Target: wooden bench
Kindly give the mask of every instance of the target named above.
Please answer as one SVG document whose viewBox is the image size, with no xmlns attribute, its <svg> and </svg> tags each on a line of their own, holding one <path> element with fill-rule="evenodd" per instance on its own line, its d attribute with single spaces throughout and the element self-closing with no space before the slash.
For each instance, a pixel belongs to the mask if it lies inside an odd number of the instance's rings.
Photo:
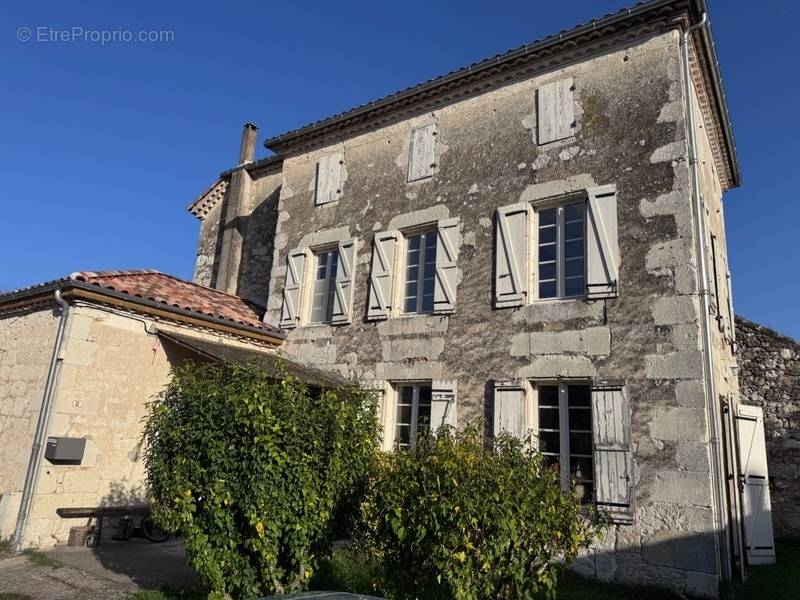
<svg viewBox="0 0 800 600">
<path fill-rule="evenodd" d="M 92 537 L 92 544 L 86 544 L 92 547 L 96 547 L 100 545 L 102 535 L 103 521 L 105 517 L 123 517 L 135 515 L 144 515 L 150 512 L 150 505 L 130 505 L 126 506 L 77 507 L 65 507 L 57 508 L 56 512 L 60 518 L 88 518 L 87 525 L 92 526 L 92 519 L 96 519 L 96 524 Z"/>
</svg>

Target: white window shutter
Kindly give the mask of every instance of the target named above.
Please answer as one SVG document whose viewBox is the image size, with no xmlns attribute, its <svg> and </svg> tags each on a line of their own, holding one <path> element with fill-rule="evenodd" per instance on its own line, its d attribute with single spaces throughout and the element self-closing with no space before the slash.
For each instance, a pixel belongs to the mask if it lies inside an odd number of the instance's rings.
<svg viewBox="0 0 800 600">
<path fill-rule="evenodd" d="M 573 79 L 570 77 L 541 86 L 537 90 L 537 132 L 538 144 L 543 144 L 567 138 L 574 134 L 574 119 Z"/>
<path fill-rule="evenodd" d="M 378 397 L 377 417 L 381 426 L 382 442 L 382 448 L 385 450 L 390 450 L 394 447 L 395 439 L 395 426 L 394 417 L 395 407 L 392 401 L 391 386 L 386 380 L 369 379 L 361 382 L 363 386 L 374 391 Z"/>
<path fill-rule="evenodd" d="M 433 380 L 432 385 L 431 418 L 431 431 L 436 432 L 441 426 L 445 425 L 455 427 L 457 422 L 456 417 L 457 385 L 455 380 Z"/>
<path fill-rule="evenodd" d="M 495 306 L 499 308 L 506 307 L 521 306 L 526 302 L 529 282 L 529 248 L 528 243 L 531 208 L 529 203 L 520 203 L 497 209 L 496 228 L 495 289 Z"/>
<path fill-rule="evenodd" d="M 389 317 L 392 309 L 393 293 L 393 277 L 394 262 L 398 236 L 398 231 L 383 231 L 375 234 L 373 245 L 367 313 L 367 319 L 373 320 L 378 319 L 385 319 Z"/>
<path fill-rule="evenodd" d="M 587 294 L 589 298 L 606 298 L 618 296 L 620 258 L 618 240 L 617 207 L 617 196 L 615 187 L 611 185 L 588 189 L 587 251 Z"/>
<path fill-rule="evenodd" d="M 632 466 L 631 423 L 630 407 L 622 385 L 611 382 L 593 382 L 592 391 L 593 446 L 595 479 L 595 500 L 598 507 L 606 510 L 614 522 L 631 522 L 633 517 L 633 505 L 634 497 L 633 488 L 634 480 Z"/>
<path fill-rule="evenodd" d="M 458 286 L 458 267 L 457 263 L 460 246 L 459 222 L 458 218 L 451 218 L 438 221 L 438 230 L 436 256 L 436 275 L 434 285 L 434 305 L 433 310 L 434 314 L 443 314 L 455 312 L 457 284 Z"/>
<path fill-rule="evenodd" d="M 435 172 L 435 154 L 436 124 L 431 124 L 412 130 L 409 150 L 408 181 L 410 182 L 429 177 Z"/>
<path fill-rule="evenodd" d="M 525 403 L 525 391 L 518 381 L 496 381 L 494 386 L 493 431 L 495 438 L 505 431 L 522 440 L 526 434 Z"/>
<path fill-rule="evenodd" d="M 332 317 L 332 324 L 344 324 L 352 322 L 353 310 L 354 282 L 354 275 L 356 266 L 357 238 L 339 241 L 339 258 L 335 284 L 334 303 Z"/>
<path fill-rule="evenodd" d="M 300 316 L 300 309 L 302 289 L 301 290 L 307 252 L 307 248 L 301 248 L 290 251 L 287 257 L 286 276 L 283 293 L 283 301 L 282 314 L 280 322 L 280 328 L 287 329 L 295 328 L 298 324 Z"/>
<path fill-rule="evenodd" d="M 739 405 L 736 409 L 736 418 L 739 454 L 739 480 L 741 484 L 742 506 L 744 518 L 745 548 L 749 565 L 775 564 L 775 554 L 765 439 L 762 407 Z"/>
<path fill-rule="evenodd" d="M 334 153 L 320 158 L 317 164 L 316 181 L 316 191 L 315 200 L 317 205 L 326 204 L 339 199 L 341 182 L 342 153 Z"/>
</svg>

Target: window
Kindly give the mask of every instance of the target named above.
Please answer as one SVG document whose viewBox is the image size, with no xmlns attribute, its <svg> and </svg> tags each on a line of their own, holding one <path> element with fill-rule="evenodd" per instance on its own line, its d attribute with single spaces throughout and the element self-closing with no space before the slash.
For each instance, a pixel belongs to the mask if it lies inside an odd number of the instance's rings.
<svg viewBox="0 0 800 600">
<path fill-rule="evenodd" d="M 408 314 L 433 312 L 434 307 L 435 284 L 436 272 L 437 230 L 406 236 L 406 261 L 403 311 Z"/>
<path fill-rule="evenodd" d="M 435 157 L 435 137 L 437 134 L 435 124 L 431 124 L 415 129 L 411 132 L 411 136 L 409 148 L 409 159 L 407 181 L 411 182 L 427 178 L 432 176 L 436 170 Z"/>
<path fill-rule="evenodd" d="M 563 489 L 569 490 L 573 482 L 577 493 L 582 502 L 589 502 L 593 500 L 593 477 L 592 398 L 590 385 L 575 383 L 542 383 L 535 386 L 538 402 L 538 431 L 539 449 L 549 463 L 558 466 Z"/>
<path fill-rule="evenodd" d="M 432 401 L 432 387 L 428 384 L 405 384 L 397 387 L 396 439 L 398 446 L 407 448 L 413 445 L 418 431 L 430 430 Z"/>
<path fill-rule="evenodd" d="M 574 95 L 573 79 L 571 77 L 549 83 L 538 88 L 536 94 L 537 132 L 538 144 L 544 144 L 567 138 L 575 134 Z"/>
<path fill-rule="evenodd" d="M 316 260 L 310 323 L 330 323 L 333 317 L 335 286 L 339 260 L 339 251 L 334 249 L 315 253 Z"/>
<path fill-rule="evenodd" d="M 536 213 L 538 220 L 538 295 L 539 299 L 576 297 L 586 294 L 585 225 L 585 202 L 579 201 L 546 208 L 539 208 Z"/>
</svg>

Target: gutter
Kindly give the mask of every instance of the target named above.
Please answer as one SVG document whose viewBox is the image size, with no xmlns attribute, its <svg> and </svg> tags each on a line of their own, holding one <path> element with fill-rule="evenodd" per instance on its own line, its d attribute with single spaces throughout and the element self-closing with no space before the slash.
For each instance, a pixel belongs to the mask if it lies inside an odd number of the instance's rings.
<svg viewBox="0 0 800 600">
<path fill-rule="evenodd" d="M 681 53 L 687 116 L 689 163 L 693 205 L 696 218 L 695 240 L 698 265 L 698 293 L 700 301 L 703 355 L 707 419 L 709 426 L 709 446 L 711 455 L 712 497 L 717 549 L 717 573 L 722 581 L 729 581 L 732 577 L 732 565 L 728 523 L 726 522 L 725 479 L 725 466 L 720 432 L 721 426 L 718 421 L 721 411 L 716 391 L 712 333 L 710 318 L 709 280 L 705 246 L 706 230 L 705 211 L 701 195 L 698 151 L 692 81 L 689 58 L 689 48 L 690 36 L 694 31 L 706 29 L 708 22 L 707 13 L 703 12 L 700 22 L 683 29 L 681 33 Z"/>
<path fill-rule="evenodd" d="M 43 441 L 46 435 L 49 424 L 52 409 L 55 386 L 61 359 L 60 355 L 69 314 L 69 304 L 62 298 L 61 289 L 55 289 L 54 294 L 54 300 L 61 310 L 58 328 L 49 367 L 30 456 L 22 493 L 16 526 L 11 540 L 12 546 L 17 550 L 21 549 L 24 537 L 24 532 L 37 483 L 42 452 Z"/>
</svg>

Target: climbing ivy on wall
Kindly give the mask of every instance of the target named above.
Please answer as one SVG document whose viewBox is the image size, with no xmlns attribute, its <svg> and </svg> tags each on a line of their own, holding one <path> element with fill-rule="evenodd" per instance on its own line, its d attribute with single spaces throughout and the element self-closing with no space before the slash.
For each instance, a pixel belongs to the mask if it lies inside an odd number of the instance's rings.
<svg viewBox="0 0 800 600">
<path fill-rule="evenodd" d="M 314 391 L 293 377 L 277 378 L 254 365 L 189 364 L 174 371 L 170 385 L 149 407 L 144 432 L 148 484 L 155 520 L 166 529 L 183 534 L 189 559 L 211 590 L 211 598 L 250 598 L 305 589 L 320 559 L 329 554 L 335 528 L 343 528 L 355 512 L 376 456 L 378 433 L 375 393 L 357 387 L 335 390 Z"/>
</svg>

